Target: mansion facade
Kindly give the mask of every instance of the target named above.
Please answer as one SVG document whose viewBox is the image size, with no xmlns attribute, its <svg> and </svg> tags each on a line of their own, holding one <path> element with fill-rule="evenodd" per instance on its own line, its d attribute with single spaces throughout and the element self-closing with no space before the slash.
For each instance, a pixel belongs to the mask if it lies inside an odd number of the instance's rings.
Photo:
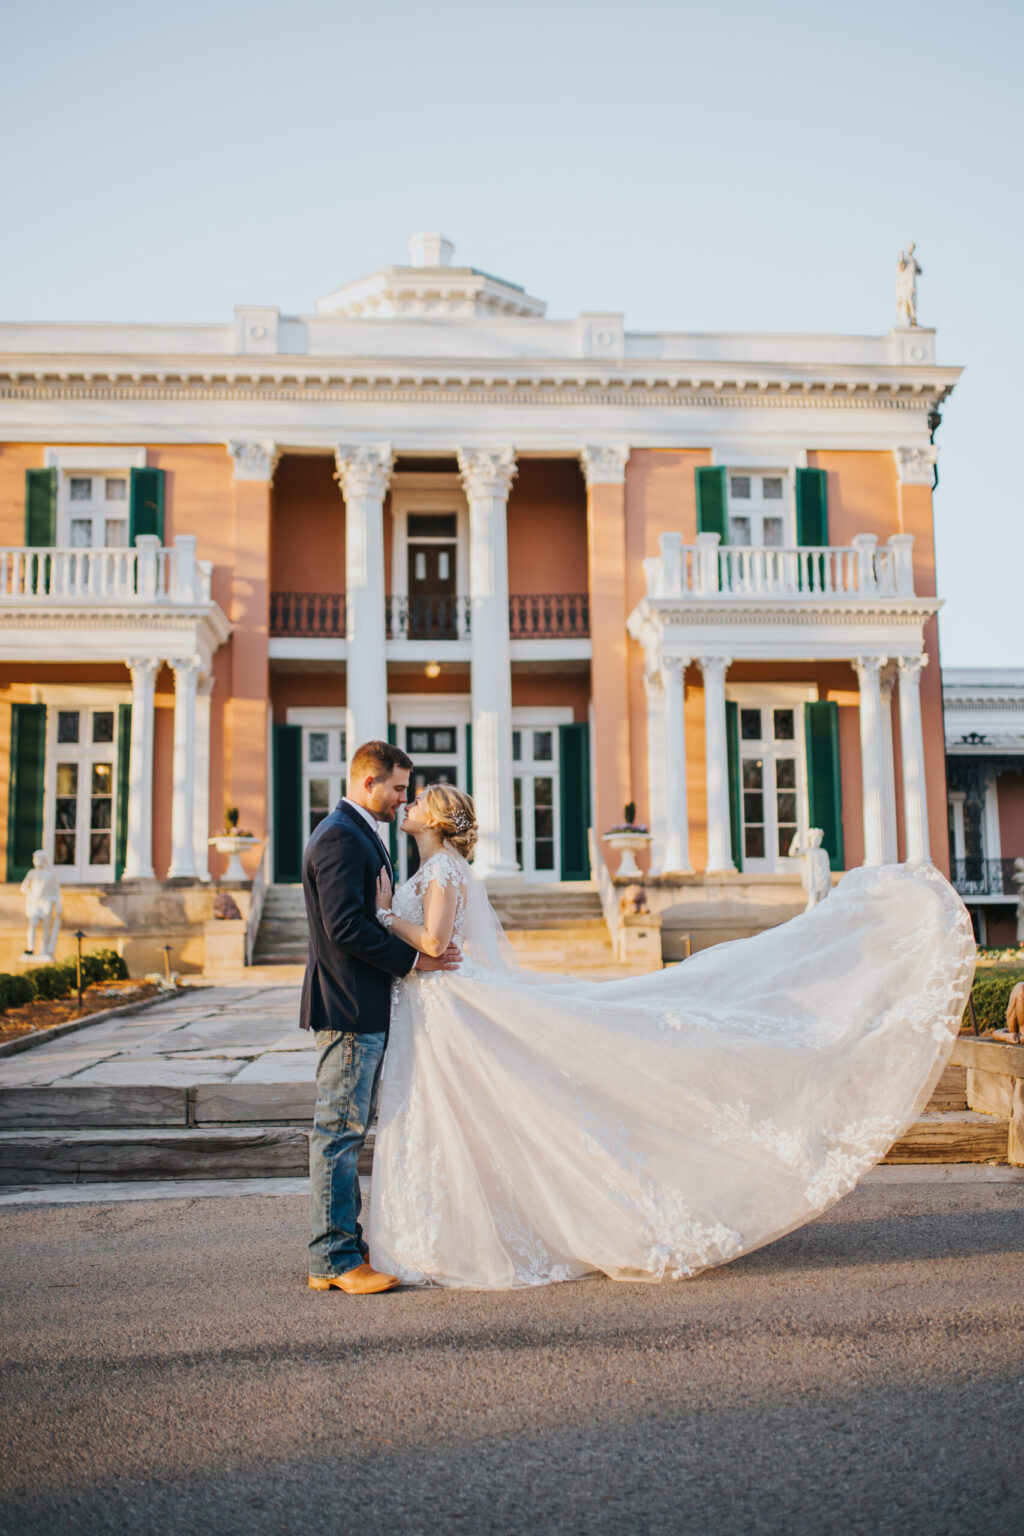
<svg viewBox="0 0 1024 1536">
<path fill-rule="evenodd" d="M 225 875 L 224 855 L 209 846 L 230 805 L 253 840 L 243 858 L 248 878 L 283 885 L 299 880 L 304 839 L 343 791 L 347 754 L 364 738 L 389 736 L 413 756 L 419 781 L 445 777 L 474 794 L 481 828 L 475 866 L 491 880 L 545 884 L 592 879 L 607 854 L 600 838 L 632 802 L 651 839 L 640 855 L 652 906 L 703 942 L 755 929 L 802 906 L 792 840 L 820 826 L 833 868 L 926 857 L 949 869 L 932 498 L 938 413 L 960 370 L 936 365 L 934 332 L 909 324 L 876 336 L 638 333 L 611 311 L 555 320 L 519 286 L 454 262 L 449 242 L 426 234 L 411 241 L 409 261 L 340 287 L 303 317 L 242 305 L 230 324 L 0 324 L 0 760 L 0 848 L 6 853 L 4 931 L 21 931 L 16 889 L 39 846 L 48 852 L 85 925 L 168 934 L 178 964 L 201 966 L 205 893 Z"/>
</svg>

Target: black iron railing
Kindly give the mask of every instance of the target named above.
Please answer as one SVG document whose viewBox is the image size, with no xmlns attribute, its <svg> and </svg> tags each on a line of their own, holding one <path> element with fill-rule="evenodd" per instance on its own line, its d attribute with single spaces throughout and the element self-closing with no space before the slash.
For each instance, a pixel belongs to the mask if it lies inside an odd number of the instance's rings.
<svg viewBox="0 0 1024 1536">
<path fill-rule="evenodd" d="M 416 594 L 389 596 L 386 600 L 387 638 L 418 640 L 454 640 L 468 637 L 470 633 L 470 599 L 452 594 Z"/>
<path fill-rule="evenodd" d="M 961 896 L 1002 896 L 1015 900 L 1019 894 L 1014 878 L 1016 860 L 1012 858 L 992 859 L 965 858 L 952 860 L 951 882 Z"/>
<path fill-rule="evenodd" d="M 331 638 L 344 637 L 346 632 L 346 602 L 344 594 L 328 593 L 272 592 L 270 600 L 270 634 L 275 637 Z"/>
</svg>

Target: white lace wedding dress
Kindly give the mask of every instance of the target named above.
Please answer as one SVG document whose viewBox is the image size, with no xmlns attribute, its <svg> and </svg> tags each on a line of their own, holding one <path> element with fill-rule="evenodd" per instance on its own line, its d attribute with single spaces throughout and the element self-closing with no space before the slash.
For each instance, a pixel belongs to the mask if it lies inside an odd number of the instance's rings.
<svg viewBox="0 0 1024 1536">
<path fill-rule="evenodd" d="M 458 972 L 415 975 L 395 986 L 374 1159 L 369 1240 L 374 1266 L 410 1282 L 489 1289 L 539 1285 L 601 1271 L 614 1279 L 654 1281 L 688 1276 L 746 1253 L 807 1221 L 851 1189 L 921 1110 L 950 1054 L 971 983 L 975 950 L 968 915 L 953 889 L 932 866 L 853 869 L 817 909 L 752 938 L 718 946 L 663 972 L 601 984 L 504 969 L 482 885 L 459 856 L 441 851 L 394 895 L 395 912 L 422 923 L 424 891 L 431 880 L 459 886 L 455 938 L 470 957 Z"/>
</svg>

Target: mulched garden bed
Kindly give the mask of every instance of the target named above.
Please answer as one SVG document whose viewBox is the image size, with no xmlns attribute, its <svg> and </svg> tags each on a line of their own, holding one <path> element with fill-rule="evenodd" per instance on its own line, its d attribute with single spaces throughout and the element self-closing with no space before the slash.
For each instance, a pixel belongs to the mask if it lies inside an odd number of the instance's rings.
<svg viewBox="0 0 1024 1536">
<path fill-rule="evenodd" d="M 129 1003 L 146 1000 L 157 995 L 158 989 L 155 984 L 129 980 L 98 982 L 83 989 L 82 1006 L 79 1012 L 77 992 L 58 999 L 40 1000 L 9 1010 L 0 1017 L 0 1043 L 62 1024 Z"/>
</svg>

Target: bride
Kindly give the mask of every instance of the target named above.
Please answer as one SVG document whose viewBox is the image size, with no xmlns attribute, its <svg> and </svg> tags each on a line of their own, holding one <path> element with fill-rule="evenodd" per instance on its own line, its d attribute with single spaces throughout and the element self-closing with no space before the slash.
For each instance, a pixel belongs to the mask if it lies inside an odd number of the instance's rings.
<svg viewBox="0 0 1024 1536">
<path fill-rule="evenodd" d="M 757 936 L 707 949 L 678 967 L 603 984 L 520 971 L 469 863 L 477 832 L 471 799 L 450 785 L 424 788 L 408 807 L 403 829 L 417 842 L 421 863 L 415 875 L 391 895 L 384 880 L 378 894 L 379 920 L 424 954 L 438 955 L 452 938 L 467 957 L 459 969 L 396 981 L 374 1159 L 369 1240 L 374 1265 L 406 1282 L 484 1288 L 524 1287 L 568 1280 L 598 1271 L 618 1280 L 655 1281 L 685 1277 L 749 1252 L 815 1217 L 854 1186 L 921 1110 L 950 1054 L 973 976 L 974 945 L 969 918 L 955 891 L 930 864 L 854 869 L 821 906 Z"/>
</svg>

